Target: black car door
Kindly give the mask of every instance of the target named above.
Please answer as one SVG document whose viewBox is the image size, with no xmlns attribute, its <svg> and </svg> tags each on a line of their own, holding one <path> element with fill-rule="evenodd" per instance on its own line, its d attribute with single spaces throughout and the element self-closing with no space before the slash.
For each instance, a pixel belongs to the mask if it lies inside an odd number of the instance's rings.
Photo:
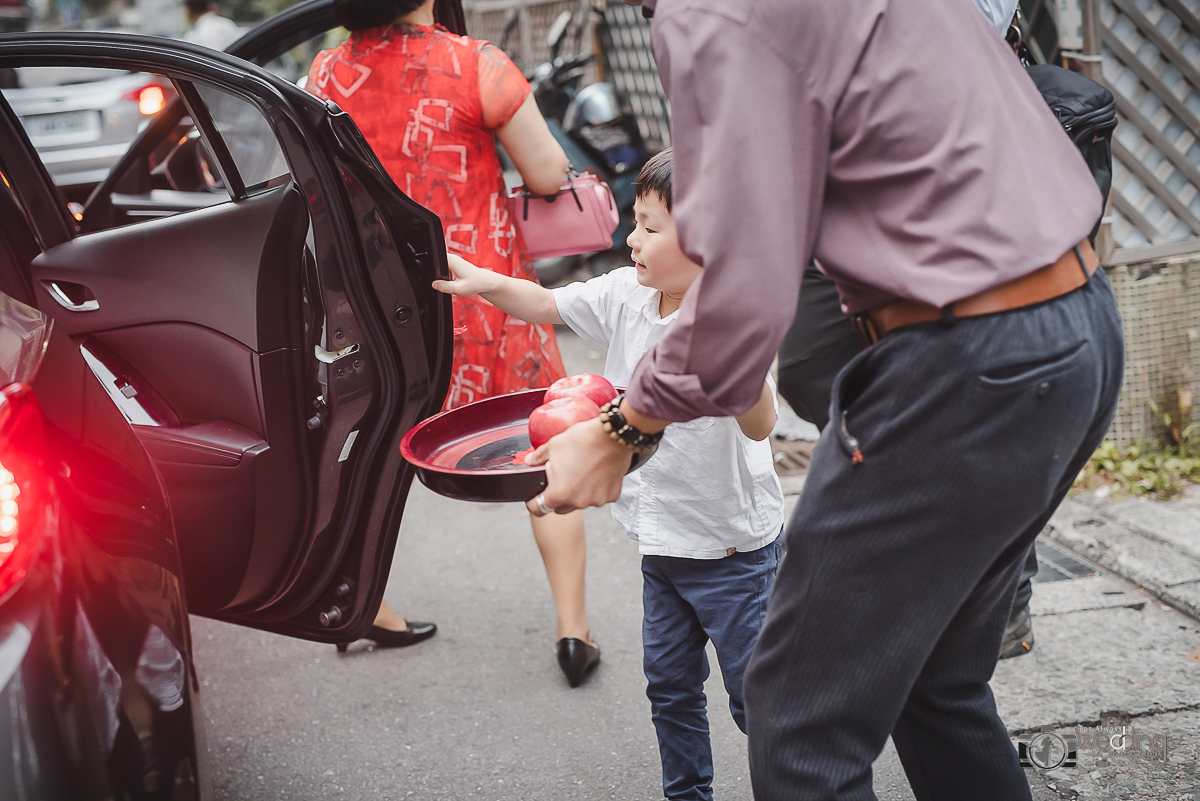
<svg viewBox="0 0 1200 801">
<path fill-rule="evenodd" d="M 451 347 L 449 299 L 431 290 L 431 280 L 447 273 L 440 221 L 397 190 L 347 115 L 245 61 L 181 42 L 117 34 L 19 34 L 0 37 L 0 68 L 52 65 L 105 67 L 151 73 L 169 79 L 195 131 L 172 144 L 161 166 L 182 176 L 198 176 L 221 191 L 209 205 L 115 227 L 82 232 L 67 215 L 11 109 L 0 98 L 0 156 L 43 240 L 23 277 L 38 307 L 72 338 L 153 459 L 168 490 L 191 612 L 325 642 L 345 639 L 366 630 L 381 598 L 412 473 L 398 452 L 399 440 L 408 428 L 439 408 L 448 385 Z"/>
</svg>

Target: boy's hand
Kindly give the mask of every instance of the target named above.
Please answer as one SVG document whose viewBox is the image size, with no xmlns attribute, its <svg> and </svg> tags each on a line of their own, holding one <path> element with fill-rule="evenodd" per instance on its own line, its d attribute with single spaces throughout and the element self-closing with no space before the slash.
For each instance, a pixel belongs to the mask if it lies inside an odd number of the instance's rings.
<svg viewBox="0 0 1200 801">
<path fill-rule="evenodd" d="M 496 274 L 489 270 L 479 268 L 456 254 L 448 254 L 448 263 L 453 279 L 449 280 L 437 280 L 432 283 L 433 288 L 444 293 L 460 296 L 471 296 L 496 289 L 495 283 Z"/>
<path fill-rule="evenodd" d="M 562 318 L 558 313 L 552 292 L 532 280 L 503 275 L 488 269 L 478 267 L 455 254 L 448 254 L 448 264 L 452 276 L 452 280 L 439 280 L 432 282 L 433 288 L 444 293 L 459 296 L 478 296 L 513 317 L 535 324 L 562 324 Z"/>
</svg>

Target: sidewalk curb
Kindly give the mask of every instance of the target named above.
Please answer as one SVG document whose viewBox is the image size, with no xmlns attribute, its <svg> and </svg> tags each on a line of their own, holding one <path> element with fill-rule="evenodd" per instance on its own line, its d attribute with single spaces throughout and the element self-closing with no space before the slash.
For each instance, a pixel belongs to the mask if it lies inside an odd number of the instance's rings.
<svg viewBox="0 0 1200 801">
<path fill-rule="evenodd" d="M 1126 519 L 1109 503 L 1079 496 L 1064 500 L 1045 529 L 1044 536 L 1080 556 L 1138 585 L 1166 604 L 1200 622 L 1200 559 L 1188 552 L 1172 536 L 1164 536 Z"/>
</svg>

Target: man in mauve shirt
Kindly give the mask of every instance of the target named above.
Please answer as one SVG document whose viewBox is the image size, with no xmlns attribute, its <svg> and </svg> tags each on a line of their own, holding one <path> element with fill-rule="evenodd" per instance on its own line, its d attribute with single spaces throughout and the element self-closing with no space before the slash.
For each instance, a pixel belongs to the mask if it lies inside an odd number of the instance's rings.
<svg viewBox="0 0 1200 801">
<path fill-rule="evenodd" d="M 832 419 L 812 457 L 806 489 L 785 533 L 786 552 L 745 686 L 752 780 L 756 799 L 872 799 L 871 765 L 891 734 L 917 799 L 1029 799 L 1029 787 L 988 688 L 1024 554 L 1109 426 L 1121 383 L 1123 344 L 1114 298 L 1086 238 L 1101 210 L 1098 188 L 1082 158 L 1006 45 L 971 3 L 922 0 L 646 0 L 654 54 L 672 106 L 676 221 L 683 250 L 703 267 L 671 332 L 643 358 L 618 409 L 630 429 L 613 439 L 598 419 L 573 426 L 529 458 L 547 460 L 548 489 L 528 504 L 532 513 L 603 504 L 617 499 L 636 435 L 701 416 L 737 416 L 752 405 L 794 313 L 803 267 L 816 256 L 873 343 L 841 370 L 832 390 Z"/>
</svg>

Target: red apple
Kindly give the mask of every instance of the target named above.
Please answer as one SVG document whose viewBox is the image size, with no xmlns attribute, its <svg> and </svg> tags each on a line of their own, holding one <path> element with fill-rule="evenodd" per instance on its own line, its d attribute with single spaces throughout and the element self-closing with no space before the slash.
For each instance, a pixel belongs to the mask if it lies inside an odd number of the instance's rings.
<svg viewBox="0 0 1200 801">
<path fill-rule="evenodd" d="M 600 410 L 599 406 L 587 398 L 577 395 L 551 400 L 536 408 L 530 415 L 528 429 L 531 444 L 535 449 L 576 423 L 599 416 Z"/>
<path fill-rule="evenodd" d="M 544 397 L 544 403 L 562 397 L 579 396 L 587 397 L 598 406 L 602 406 L 611 400 L 617 395 L 617 391 L 610 382 L 600 375 L 587 373 L 564 377 L 557 380 L 551 384 Z"/>
</svg>

